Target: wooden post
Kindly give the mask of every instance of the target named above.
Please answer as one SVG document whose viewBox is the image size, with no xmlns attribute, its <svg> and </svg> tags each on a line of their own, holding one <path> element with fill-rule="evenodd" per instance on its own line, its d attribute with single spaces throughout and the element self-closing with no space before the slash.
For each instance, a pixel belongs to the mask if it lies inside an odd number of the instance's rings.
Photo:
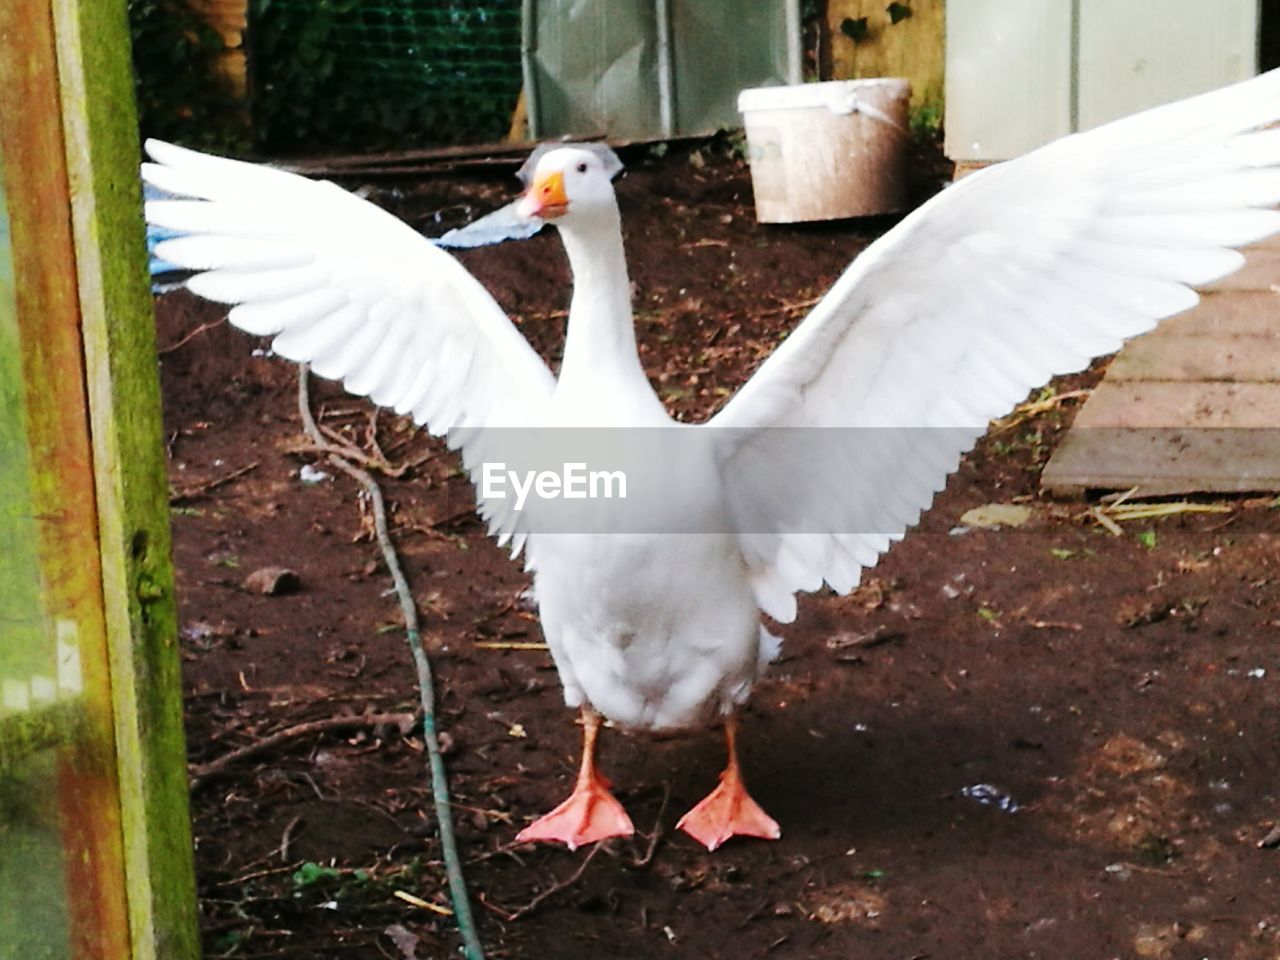
<svg viewBox="0 0 1280 960">
<path fill-rule="evenodd" d="M 40 799 L 61 843 L 62 862 L 24 862 L 35 884 L 47 872 L 62 878 L 64 928 L 44 931 L 55 953 L 31 953 L 18 938 L 19 955 L 176 960 L 199 957 L 158 387 L 137 174 L 138 150 L 125 0 L 3 0 L 0 4 L 0 201 L 0 367 L 0 542 L 34 557 L 36 569 L 21 571 L 0 556 L 0 632 L 0 762 L 23 772 L 30 791 L 57 791 Z M 0 931 L 0 956 L 22 932 L 13 922 Z M 46 756 L 56 756 L 56 774 L 44 776 Z M 0 844 L 0 873 L 14 849 Z"/>
</svg>

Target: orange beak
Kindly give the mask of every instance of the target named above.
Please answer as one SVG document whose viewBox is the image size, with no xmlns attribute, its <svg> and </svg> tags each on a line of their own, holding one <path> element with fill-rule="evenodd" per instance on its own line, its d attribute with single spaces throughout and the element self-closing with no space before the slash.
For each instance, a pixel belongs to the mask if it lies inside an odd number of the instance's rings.
<svg viewBox="0 0 1280 960">
<path fill-rule="evenodd" d="M 553 219 L 564 214 L 568 208 L 568 201 L 564 191 L 563 175 L 558 171 L 536 178 L 519 202 L 517 209 L 522 216 L 529 217 L 536 216 L 545 219 Z"/>
</svg>

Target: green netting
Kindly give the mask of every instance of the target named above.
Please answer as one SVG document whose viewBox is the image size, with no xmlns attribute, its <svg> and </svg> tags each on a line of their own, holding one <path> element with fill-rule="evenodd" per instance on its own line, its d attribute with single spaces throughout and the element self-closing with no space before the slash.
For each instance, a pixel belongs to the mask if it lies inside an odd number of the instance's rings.
<svg viewBox="0 0 1280 960">
<path fill-rule="evenodd" d="M 264 150 L 285 152 L 312 149 L 397 147 L 493 141 L 504 137 L 521 88 L 521 0 L 254 0 L 249 30 L 254 138 Z"/>
</svg>

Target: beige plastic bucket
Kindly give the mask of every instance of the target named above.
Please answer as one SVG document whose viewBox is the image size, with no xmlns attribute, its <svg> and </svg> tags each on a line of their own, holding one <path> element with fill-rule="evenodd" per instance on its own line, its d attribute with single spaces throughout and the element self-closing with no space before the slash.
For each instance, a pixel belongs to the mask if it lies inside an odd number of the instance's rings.
<svg viewBox="0 0 1280 960">
<path fill-rule="evenodd" d="M 879 78 L 746 89 L 739 94 L 738 109 L 743 114 L 758 221 L 773 223 L 835 219 L 902 210 L 906 202 L 904 153 L 908 134 L 907 117 L 910 83 L 904 78 Z"/>
</svg>

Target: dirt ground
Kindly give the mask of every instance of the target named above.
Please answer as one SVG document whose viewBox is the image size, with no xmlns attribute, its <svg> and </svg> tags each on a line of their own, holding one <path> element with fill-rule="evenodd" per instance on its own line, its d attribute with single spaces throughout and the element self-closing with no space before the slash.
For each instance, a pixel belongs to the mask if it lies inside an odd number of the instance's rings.
<svg viewBox="0 0 1280 960">
<path fill-rule="evenodd" d="M 713 785 L 724 758 L 717 730 L 659 738 L 606 731 L 601 759 L 643 836 L 589 850 L 512 846 L 517 829 L 568 794 L 579 740 L 545 649 L 535 619 L 519 601 L 527 579 L 482 533 L 452 458 L 393 417 L 318 384 L 313 399 L 325 425 L 407 470 L 382 482 L 434 662 L 463 855 L 485 945 L 491 958 L 1154 958 L 1280 958 L 1280 850 L 1260 845 L 1280 816 L 1280 510 L 1270 497 L 1229 499 L 1224 511 L 1127 524 L 1118 537 L 1090 518 L 1086 506 L 1040 499 L 1037 473 L 1074 411 L 1070 402 L 991 436 L 970 456 L 918 528 L 888 554 L 853 596 L 809 595 L 744 720 L 744 764 L 755 797 L 784 827 L 780 842 L 736 840 L 710 856 L 673 826 Z M 302 451 L 294 370 L 218 320 L 221 311 L 176 292 L 158 303 L 174 515 L 190 756 L 199 765 L 302 721 L 415 710 L 414 675 L 390 586 L 354 483 L 343 476 L 303 484 L 298 469 L 319 460 Z M 209 958 L 443 958 L 457 955 L 451 919 L 396 894 L 447 904 L 420 740 L 388 724 L 294 738 L 197 785 L 193 797 L 204 942 Z M 889 219 L 796 227 L 757 226 L 745 170 L 716 147 L 631 155 L 620 188 L 645 366 L 674 412 L 693 420 L 714 410 Z M 557 239 L 552 235 L 463 256 L 553 363 L 561 346 L 569 276 Z M 500 203 L 514 182 L 496 174 L 386 185 L 373 195 L 433 234 Z M 1020 529 L 964 529 L 961 514 L 990 502 L 1026 504 L 1032 519 Z M 267 597 L 244 587 L 248 574 L 276 564 L 297 572 L 299 590 Z M 1055 385 L 1060 392 L 1090 386 L 1097 371 Z"/>
</svg>

